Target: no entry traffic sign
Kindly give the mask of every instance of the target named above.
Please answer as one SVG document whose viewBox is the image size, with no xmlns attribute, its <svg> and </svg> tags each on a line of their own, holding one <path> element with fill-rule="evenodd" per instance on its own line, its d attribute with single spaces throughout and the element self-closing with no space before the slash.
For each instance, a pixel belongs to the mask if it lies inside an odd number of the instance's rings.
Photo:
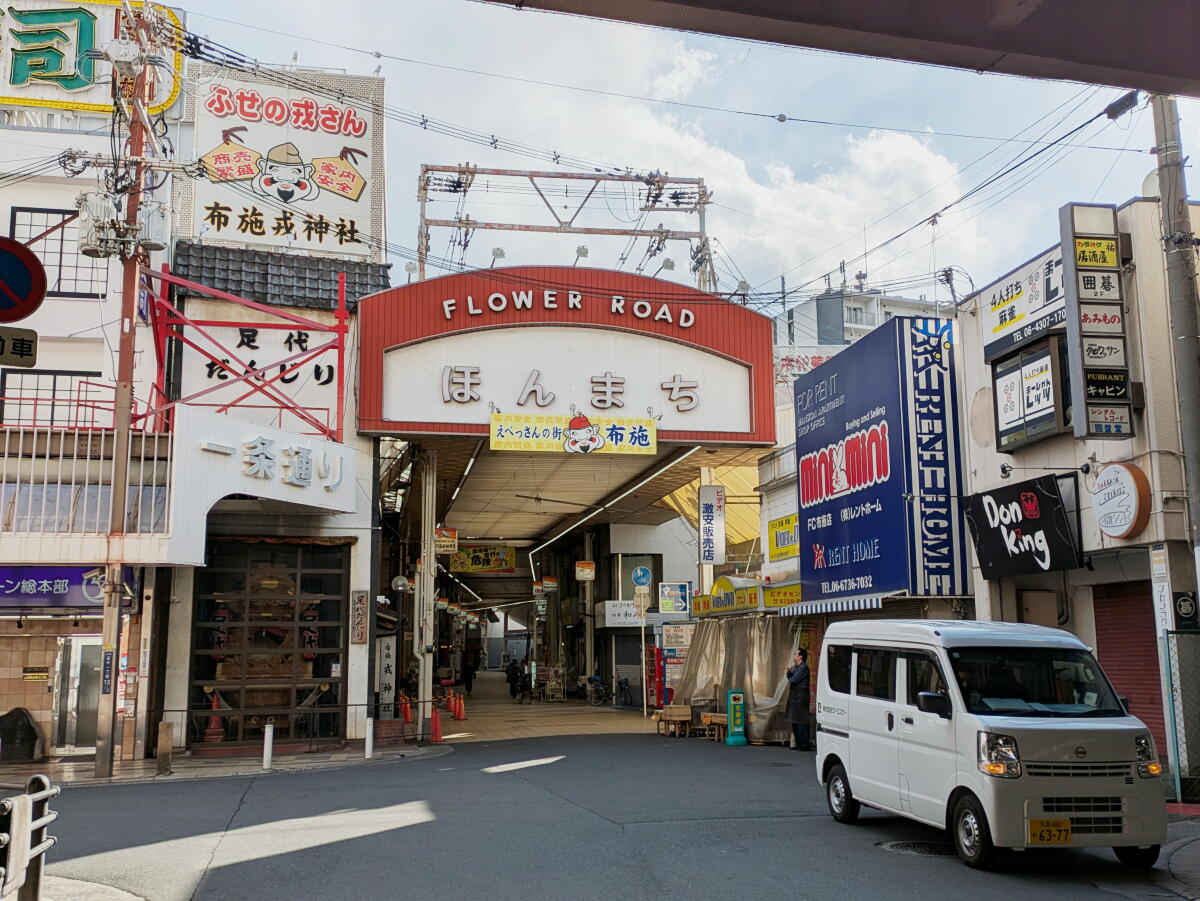
<svg viewBox="0 0 1200 901">
<path fill-rule="evenodd" d="M 36 255 L 23 244 L 8 238 L 0 238 L 0 323 L 8 323 L 22 320 L 36 311 L 45 298 L 47 283 L 45 269 Z"/>
</svg>

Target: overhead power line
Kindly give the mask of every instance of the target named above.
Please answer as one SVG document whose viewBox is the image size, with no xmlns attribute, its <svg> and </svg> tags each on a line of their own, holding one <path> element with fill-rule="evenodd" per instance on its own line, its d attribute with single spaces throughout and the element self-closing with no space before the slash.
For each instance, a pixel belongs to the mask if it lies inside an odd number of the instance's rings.
<svg viewBox="0 0 1200 901">
<path fill-rule="evenodd" d="M 913 135 L 989 141 L 1002 143 L 1014 142 L 1032 144 L 1045 143 L 1037 140 L 974 134 L 926 128 L 851 122 L 806 117 L 786 113 L 744 109 L 643 95 L 548 80 L 495 72 L 437 62 L 356 47 L 326 40 L 232 20 L 205 13 L 188 13 L 194 15 L 279 36 L 396 62 L 524 84 L 646 103 L 652 103 L 696 110 L 756 118 L 778 122 L 862 130 L 886 131 Z M 1083 149 L 1117 152 L 1146 153 L 1150 151 L 1124 146 L 1071 145 Z"/>
</svg>

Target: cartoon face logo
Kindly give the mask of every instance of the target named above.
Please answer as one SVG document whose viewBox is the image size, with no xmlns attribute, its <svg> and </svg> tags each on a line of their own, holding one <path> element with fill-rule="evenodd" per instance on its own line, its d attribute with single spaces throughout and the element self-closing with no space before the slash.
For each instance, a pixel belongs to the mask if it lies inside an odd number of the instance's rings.
<svg viewBox="0 0 1200 901">
<path fill-rule="evenodd" d="M 260 172 L 251 183 L 252 189 L 261 195 L 289 204 L 295 201 L 310 200 L 318 196 L 320 189 L 312 178 L 314 167 L 304 162 L 295 145 L 289 142 L 272 147 L 265 156 L 256 162 Z"/>
<path fill-rule="evenodd" d="M 1019 498 L 1023 514 L 1028 519 L 1036 519 L 1040 518 L 1040 508 L 1037 496 L 1032 492 L 1021 492 Z"/>
<path fill-rule="evenodd" d="M 592 424 L 584 414 L 578 414 L 571 419 L 565 433 L 564 450 L 568 453 L 588 454 L 602 448 L 605 442 L 601 435 L 599 426 Z"/>
</svg>

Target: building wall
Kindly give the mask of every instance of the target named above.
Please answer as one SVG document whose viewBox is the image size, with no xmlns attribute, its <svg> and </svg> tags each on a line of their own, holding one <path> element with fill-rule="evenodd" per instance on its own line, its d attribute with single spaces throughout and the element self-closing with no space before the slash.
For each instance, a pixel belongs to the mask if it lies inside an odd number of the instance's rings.
<svg viewBox="0 0 1200 901">
<path fill-rule="evenodd" d="M 685 519 L 681 517 L 656 526 L 615 524 L 610 527 L 610 554 L 662 554 L 663 581 L 674 582 L 697 582 L 697 541 L 695 531 Z"/>
<path fill-rule="evenodd" d="M 53 719 L 55 672 L 59 651 L 59 637 L 69 635 L 100 635 L 99 619 L 82 619 L 76 627 L 70 619 L 25 619 L 21 628 L 17 628 L 18 620 L 10 617 L 0 618 L 0 709 L 5 712 L 18 707 L 28 710 L 41 732 L 46 753 L 50 753 L 54 740 Z M 48 681 L 26 682 L 21 678 L 24 667 L 46 667 L 51 671 Z"/>
</svg>

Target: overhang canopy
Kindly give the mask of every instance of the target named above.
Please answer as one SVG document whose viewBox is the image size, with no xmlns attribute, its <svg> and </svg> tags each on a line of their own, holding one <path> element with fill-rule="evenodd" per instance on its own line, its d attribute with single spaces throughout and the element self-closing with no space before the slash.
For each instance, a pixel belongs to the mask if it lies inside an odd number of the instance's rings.
<svg viewBox="0 0 1200 901">
<path fill-rule="evenodd" d="M 1200 96 L 1200 68 L 1196 64 L 1195 37 L 1200 30 L 1200 8 L 1191 0 L 871 0 L 565 0 L 489 0 L 506 5 L 605 18 L 685 30 L 989 72 L 1117 85 L 1157 92 Z"/>
</svg>

